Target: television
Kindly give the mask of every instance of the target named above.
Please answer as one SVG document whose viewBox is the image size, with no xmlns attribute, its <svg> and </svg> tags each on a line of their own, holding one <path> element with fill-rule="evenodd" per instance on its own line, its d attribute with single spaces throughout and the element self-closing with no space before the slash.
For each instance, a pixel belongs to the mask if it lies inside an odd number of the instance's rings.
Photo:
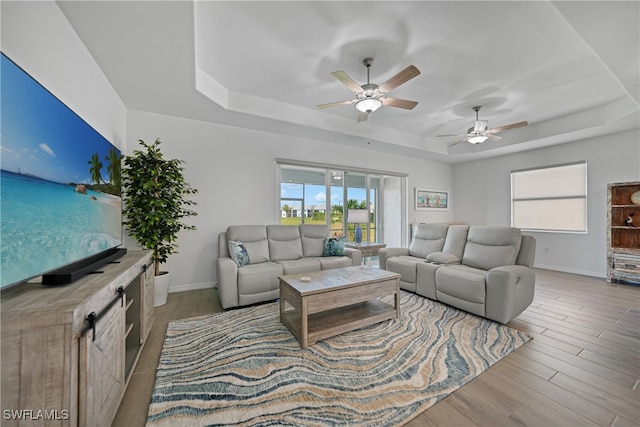
<svg viewBox="0 0 640 427">
<path fill-rule="evenodd" d="M 94 271 L 123 255 L 121 188 L 120 168 L 121 152 L 80 117 L 2 52 L 0 68 L 0 192 L 0 288 L 7 288 L 43 275 L 42 284 L 57 284 L 68 283 Z"/>
</svg>

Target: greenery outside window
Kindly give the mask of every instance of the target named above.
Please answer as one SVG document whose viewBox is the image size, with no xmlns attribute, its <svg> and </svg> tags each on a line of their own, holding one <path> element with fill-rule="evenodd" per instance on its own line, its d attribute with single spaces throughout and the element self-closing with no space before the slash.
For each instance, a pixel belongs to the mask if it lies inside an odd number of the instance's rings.
<svg viewBox="0 0 640 427">
<path fill-rule="evenodd" d="M 406 226 L 404 219 L 406 215 L 406 203 L 398 203 L 398 183 L 402 183 L 402 188 L 406 188 L 406 175 L 362 169 L 343 167 L 306 162 L 278 159 L 278 165 L 280 192 L 279 190 L 280 223 L 288 225 L 321 223 L 329 225 L 332 236 L 346 236 L 348 241 L 353 241 L 355 225 L 345 222 L 345 215 L 348 209 L 368 209 L 370 220 L 368 224 L 361 224 L 364 242 L 383 242 L 398 246 L 402 245 L 403 230 Z M 386 182 L 390 183 L 388 193 L 391 198 L 388 204 L 384 204 Z M 383 224 L 389 232 L 390 243 L 384 240 Z M 389 219 L 385 224 L 384 218 L 385 213 Z"/>
</svg>

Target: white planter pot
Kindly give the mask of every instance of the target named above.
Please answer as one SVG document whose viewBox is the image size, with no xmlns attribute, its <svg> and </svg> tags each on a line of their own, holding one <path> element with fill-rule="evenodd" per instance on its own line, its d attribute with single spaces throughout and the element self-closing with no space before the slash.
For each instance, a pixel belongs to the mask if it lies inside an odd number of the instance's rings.
<svg viewBox="0 0 640 427">
<path fill-rule="evenodd" d="M 154 307 L 158 307 L 163 305 L 167 302 L 167 298 L 170 284 L 170 273 L 165 271 L 161 271 L 159 275 L 154 277 Z"/>
</svg>

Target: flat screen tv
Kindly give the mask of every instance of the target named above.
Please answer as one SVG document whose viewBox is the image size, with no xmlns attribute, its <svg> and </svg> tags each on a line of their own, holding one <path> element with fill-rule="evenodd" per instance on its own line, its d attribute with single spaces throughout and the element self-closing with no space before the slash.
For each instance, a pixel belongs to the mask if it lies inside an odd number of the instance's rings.
<svg viewBox="0 0 640 427">
<path fill-rule="evenodd" d="M 0 75 L 0 144 L 1 148 L 0 167 L 1 171 L 0 182 L 1 197 L 0 210 L 0 288 L 6 288 L 42 275 L 42 284 L 68 283 L 123 254 L 122 244 L 120 166 L 121 152 L 87 123 L 10 59 L 2 52 Z"/>
</svg>

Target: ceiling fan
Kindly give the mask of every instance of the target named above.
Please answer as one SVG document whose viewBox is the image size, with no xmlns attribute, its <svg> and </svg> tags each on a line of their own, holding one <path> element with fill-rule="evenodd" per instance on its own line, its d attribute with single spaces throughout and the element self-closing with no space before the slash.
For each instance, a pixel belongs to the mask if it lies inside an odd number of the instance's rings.
<svg viewBox="0 0 640 427">
<path fill-rule="evenodd" d="M 375 111 L 383 105 L 412 110 L 419 102 L 402 99 L 388 97 L 387 94 L 392 90 L 420 74 L 420 72 L 415 66 L 411 65 L 401 71 L 381 85 L 370 83 L 369 72 L 375 59 L 368 57 L 361 62 L 367 67 L 367 83 L 361 86 L 344 71 L 336 71 L 331 73 L 335 78 L 356 94 L 355 99 L 335 102 L 318 105 L 316 107 L 322 109 L 336 106 L 354 104 L 359 113 L 357 121 L 359 122 L 367 120 L 369 113 Z"/>
<path fill-rule="evenodd" d="M 478 120 L 478 113 L 482 106 L 471 107 L 476 114 L 476 121 L 474 126 L 468 129 L 466 134 L 450 135 L 437 135 L 437 137 L 452 137 L 456 136 L 461 137 L 466 137 L 462 140 L 449 145 L 452 146 L 466 141 L 475 144 L 479 144 L 487 140 L 496 141 L 502 138 L 494 134 L 519 127 L 527 126 L 528 122 L 524 121 L 511 124 L 490 129 L 488 129 L 488 120 Z"/>
</svg>

